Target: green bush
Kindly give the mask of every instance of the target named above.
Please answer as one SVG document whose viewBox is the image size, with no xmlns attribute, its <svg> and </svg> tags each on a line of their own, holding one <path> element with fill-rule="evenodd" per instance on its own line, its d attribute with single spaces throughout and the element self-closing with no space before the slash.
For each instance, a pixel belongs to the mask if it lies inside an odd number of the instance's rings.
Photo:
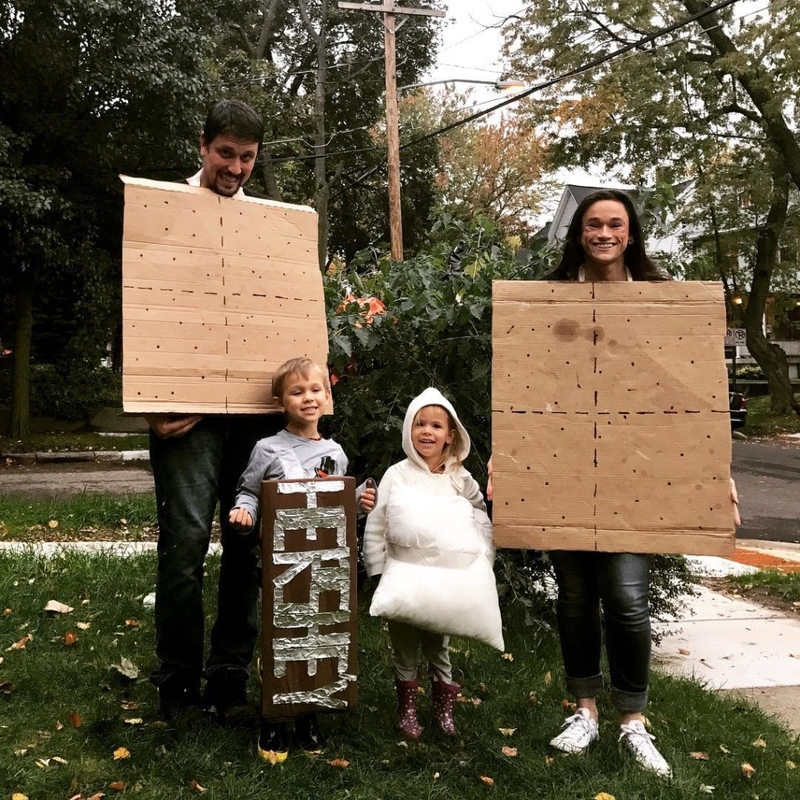
<svg viewBox="0 0 800 800">
<path fill-rule="evenodd" d="M 35 365 L 31 367 L 30 380 L 31 416 L 50 417 L 67 421 L 88 421 L 92 415 L 105 406 L 121 407 L 121 374 L 104 367 L 79 362 L 60 365 Z"/>
<path fill-rule="evenodd" d="M 472 440 L 473 448 L 465 466 L 485 486 L 487 461 L 491 451 L 491 298 L 493 280 L 533 280 L 549 271 L 552 252 L 546 249 L 523 261 L 500 239 L 490 224 L 479 220 L 470 228 L 445 218 L 432 232 L 432 241 L 426 252 L 397 264 L 371 250 L 360 253 L 349 268 L 327 277 L 325 286 L 335 411 L 330 432 L 351 458 L 351 471 L 360 478 L 369 474 L 379 480 L 388 466 L 404 457 L 401 442 L 402 423 L 409 401 L 428 386 L 435 386 L 451 399 Z M 553 575 L 546 554 L 530 551 L 500 550 L 496 567 L 502 602 L 523 605 L 528 623 L 546 623 L 552 618 L 552 602 L 547 598 Z M 651 582 L 651 610 L 657 619 L 680 609 L 682 597 L 691 591 L 691 578 L 684 558 L 661 556 L 654 558 Z M 462 252 L 459 264 L 452 254 L 457 245 Z"/>
</svg>

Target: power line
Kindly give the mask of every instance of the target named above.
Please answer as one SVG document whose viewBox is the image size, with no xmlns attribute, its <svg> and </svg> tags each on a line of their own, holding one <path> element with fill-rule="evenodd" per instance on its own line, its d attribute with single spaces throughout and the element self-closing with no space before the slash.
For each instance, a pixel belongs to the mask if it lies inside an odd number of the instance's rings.
<svg viewBox="0 0 800 800">
<path fill-rule="evenodd" d="M 582 65 L 538 84 L 494 105 L 421 136 L 400 145 L 400 149 L 406 149 L 420 144 L 483 117 L 561 82 L 585 73 L 630 51 L 641 47 L 665 35 L 681 29 L 702 18 L 735 4 L 739 0 L 720 0 L 722 1 L 674 23 L 663 27 L 632 42 Z M 330 157 L 386 149 L 375 145 L 374 147 L 335 151 L 324 155 Z M 292 156 L 273 159 L 273 163 L 281 163 L 287 161 L 302 161 L 316 159 L 324 156 L 315 154 L 306 156 Z M 372 168 L 364 175 L 352 182 L 354 186 L 375 172 L 377 168 Z"/>
</svg>

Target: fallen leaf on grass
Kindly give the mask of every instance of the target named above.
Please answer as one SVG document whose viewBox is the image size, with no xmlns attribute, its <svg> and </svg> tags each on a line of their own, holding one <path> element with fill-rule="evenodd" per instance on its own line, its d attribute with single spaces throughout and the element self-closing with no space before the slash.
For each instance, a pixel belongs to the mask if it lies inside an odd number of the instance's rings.
<svg viewBox="0 0 800 800">
<path fill-rule="evenodd" d="M 44 611 L 55 614 L 58 613 L 65 614 L 73 612 L 73 608 L 56 600 L 49 600 L 44 608 Z"/>
<path fill-rule="evenodd" d="M 796 768 L 796 764 L 792 761 L 787 759 L 786 763 L 786 767 L 789 769 L 794 769 Z"/>
<path fill-rule="evenodd" d="M 13 684 L 10 682 L 2 682 L 0 685 L 0 694 L 10 695 L 13 689 Z"/>
<path fill-rule="evenodd" d="M 741 770 L 744 776 L 749 779 L 756 771 L 754 767 L 746 762 L 741 764 Z"/>
<path fill-rule="evenodd" d="M 124 719 L 124 724 L 131 725 L 136 725 L 144 723 L 142 718 L 127 718 L 129 719 Z"/>
<path fill-rule="evenodd" d="M 529 695 L 528 702 L 532 705 L 538 705 L 539 703 L 538 695 L 534 692 L 530 692 Z"/>
<path fill-rule="evenodd" d="M 576 711 L 577 707 L 576 703 L 567 699 L 562 699 L 561 704 L 562 708 Z"/>
<path fill-rule="evenodd" d="M 594 796 L 594 800 L 615 800 L 615 796 L 605 792 L 601 792 Z"/>
<path fill-rule="evenodd" d="M 75 626 L 84 631 L 89 629 L 91 627 L 91 623 L 89 622 L 77 622 Z"/>
<path fill-rule="evenodd" d="M 516 730 L 516 728 L 500 728 L 498 730 L 505 736 L 509 736 L 507 737 L 513 736 Z"/>
<path fill-rule="evenodd" d="M 701 792 L 707 793 L 708 794 L 712 794 L 715 790 L 715 786 L 701 784 L 699 788 Z"/>
<path fill-rule="evenodd" d="M 78 728 L 82 726 L 82 720 L 80 716 L 77 712 L 71 712 L 68 718 L 73 727 Z"/>
<path fill-rule="evenodd" d="M 720 751 L 726 754 L 730 754 L 730 750 L 724 745 L 720 745 L 719 747 Z"/>
<path fill-rule="evenodd" d="M 59 764 L 65 765 L 69 762 L 66 760 L 59 756 L 53 756 L 51 760 Z"/>
<path fill-rule="evenodd" d="M 544 679 L 544 681 L 546 685 L 550 685 L 552 682 L 552 675 L 550 671 L 549 671 L 545 674 Z"/>
<path fill-rule="evenodd" d="M 69 647 L 75 644 L 78 639 L 78 637 L 76 633 L 72 631 L 68 631 L 64 636 L 64 642 L 65 646 Z"/>
<path fill-rule="evenodd" d="M 768 747 L 766 742 L 763 738 L 759 736 L 757 739 L 752 742 L 752 745 L 756 747 L 764 748 Z"/>
<path fill-rule="evenodd" d="M 502 656 L 503 659 L 508 661 L 513 662 L 514 658 L 513 654 L 511 653 L 503 653 Z"/>
<path fill-rule="evenodd" d="M 346 760 L 342 759 L 333 759 L 328 762 L 328 764 L 334 767 L 341 768 L 347 768 L 350 766 L 350 762 Z"/>
<path fill-rule="evenodd" d="M 131 754 L 127 748 L 123 747 L 118 747 L 113 753 L 114 760 L 118 760 L 130 758 Z"/>
<path fill-rule="evenodd" d="M 22 638 L 10 646 L 6 651 L 23 650 L 26 648 L 27 643 L 33 640 L 33 635 L 29 633 Z"/>
<path fill-rule="evenodd" d="M 120 664 L 114 664 L 110 667 L 116 670 L 125 677 L 131 680 L 136 680 L 139 674 L 139 670 L 137 666 L 125 657 L 122 657 Z"/>
<path fill-rule="evenodd" d="M 21 793 L 13 793 L 11 797 L 11 800 L 29 800 L 28 796 Z"/>
<path fill-rule="evenodd" d="M 706 752 L 700 752 L 696 751 L 689 754 L 693 759 L 703 761 L 709 761 L 709 754 Z"/>
<path fill-rule="evenodd" d="M 125 701 L 121 703 L 121 708 L 124 710 L 133 710 L 139 707 L 137 701 Z"/>
<path fill-rule="evenodd" d="M 193 779 L 190 783 L 189 786 L 192 790 L 199 793 L 203 793 L 207 791 L 207 789 L 201 786 L 197 781 Z"/>
<path fill-rule="evenodd" d="M 687 656 L 691 655 L 691 651 L 688 650 L 683 648 L 678 648 L 678 652 L 682 655 Z"/>
<path fill-rule="evenodd" d="M 486 785 L 490 787 L 494 786 L 494 781 L 491 777 L 485 776 L 480 776 L 480 780 Z"/>
<path fill-rule="evenodd" d="M 435 772 L 433 776 L 434 780 L 438 780 L 440 776 L 440 774 L 439 772 Z"/>
<path fill-rule="evenodd" d="M 140 626 L 140 622 L 136 619 L 125 619 L 125 624 L 130 627 L 138 627 Z"/>
<path fill-rule="evenodd" d="M 114 791 L 119 792 L 124 792 L 126 788 L 126 784 L 122 781 L 115 781 L 108 784 L 108 788 Z"/>
<path fill-rule="evenodd" d="M 48 527 L 52 529 L 54 529 L 58 527 L 59 523 L 56 519 L 50 519 L 48 523 Z"/>
<path fill-rule="evenodd" d="M 513 747 L 504 746 L 501 750 L 502 754 L 508 757 L 516 757 L 518 754 L 518 749 Z"/>
<path fill-rule="evenodd" d="M 3 613 L 4 616 L 7 616 L 13 613 L 11 608 L 7 608 L 4 608 Z"/>
<path fill-rule="evenodd" d="M 553 764 L 555 759 L 551 756 L 546 756 L 545 759 L 545 765 L 549 767 Z"/>
<path fill-rule="evenodd" d="M 64 726 L 63 725 L 60 721 L 57 721 L 55 727 L 56 731 L 58 731 L 62 730 Z"/>
</svg>

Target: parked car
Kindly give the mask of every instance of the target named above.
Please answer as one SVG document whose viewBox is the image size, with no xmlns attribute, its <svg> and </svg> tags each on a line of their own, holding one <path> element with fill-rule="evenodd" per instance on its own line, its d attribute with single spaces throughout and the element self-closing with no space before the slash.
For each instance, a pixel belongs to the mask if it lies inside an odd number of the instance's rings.
<svg viewBox="0 0 800 800">
<path fill-rule="evenodd" d="M 731 391 L 729 394 L 729 403 L 731 423 L 731 429 L 734 430 L 742 427 L 746 424 L 747 418 L 747 398 L 739 392 Z"/>
</svg>

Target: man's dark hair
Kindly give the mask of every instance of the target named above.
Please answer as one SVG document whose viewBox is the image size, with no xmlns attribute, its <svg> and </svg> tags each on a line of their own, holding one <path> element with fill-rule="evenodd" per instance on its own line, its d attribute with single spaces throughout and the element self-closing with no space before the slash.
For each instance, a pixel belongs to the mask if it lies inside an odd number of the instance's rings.
<svg viewBox="0 0 800 800">
<path fill-rule="evenodd" d="M 584 215 L 591 205 L 599 201 L 610 200 L 620 202 L 625 208 L 628 215 L 628 230 L 632 241 L 625 251 L 624 260 L 634 280 L 667 280 L 667 276 L 660 272 L 647 255 L 644 246 L 644 237 L 636 209 L 630 196 L 625 192 L 614 189 L 602 189 L 591 193 L 584 198 L 576 209 L 567 231 L 563 254 L 559 265 L 549 274 L 545 276 L 544 280 L 577 280 L 579 267 L 584 263 L 585 255 L 581 242 Z"/>
<path fill-rule="evenodd" d="M 206 146 L 210 145 L 217 136 L 224 135 L 246 142 L 256 142 L 260 148 L 265 132 L 264 124 L 261 118 L 255 110 L 245 102 L 238 100 L 221 100 L 209 112 L 203 130 L 203 140 Z"/>
</svg>

